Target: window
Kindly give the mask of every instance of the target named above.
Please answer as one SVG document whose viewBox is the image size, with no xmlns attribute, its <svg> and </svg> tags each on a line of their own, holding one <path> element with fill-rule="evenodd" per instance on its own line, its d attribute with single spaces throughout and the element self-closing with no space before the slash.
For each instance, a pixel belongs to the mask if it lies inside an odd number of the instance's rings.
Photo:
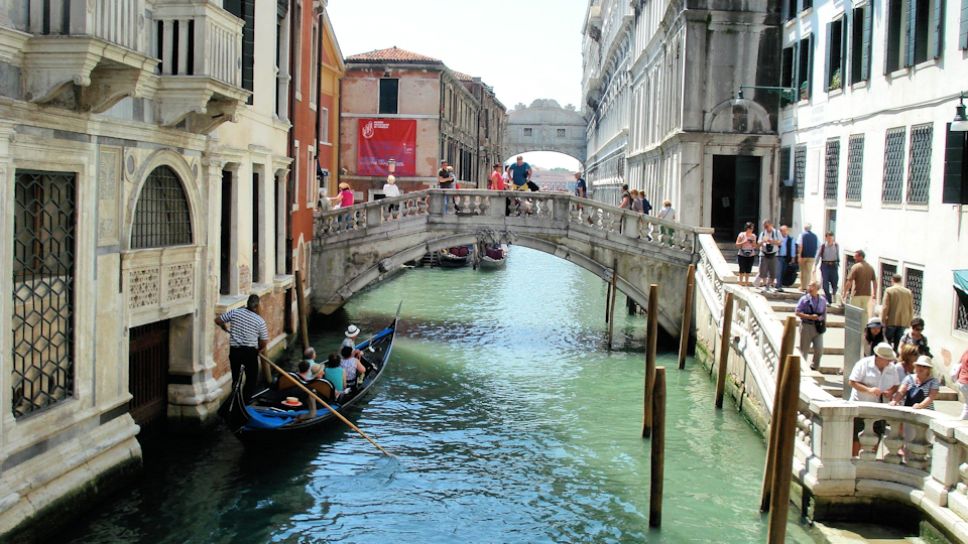
<svg viewBox="0 0 968 544">
<path fill-rule="evenodd" d="M 825 90 L 834 90 L 841 89 L 843 85 L 843 78 L 845 70 L 846 32 L 844 32 L 844 18 L 842 17 L 827 24 L 826 43 L 826 51 Z"/>
<path fill-rule="evenodd" d="M 292 40 L 292 50 L 291 54 L 295 56 L 293 61 L 294 72 L 293 77 L 294 93 L 297 100 L 302 100 L 302 91 L 301 82 L 302 68 L 301 55 L 303 54 L 302 39 L 302 4 L 301 0 L 296 0 L 293 4 L 293 18 L 295 24 L 294 29 L 295 31 Z"/>
<path fill-rule="evenodd" d="M 864 144 L 864 134 L 850 136 L 848 146 L 848 165 L 846 185 L 846 201 L 851 202 L 861 202 L 863 172 Z"/>
<path fill-rule="evenodd" d="M 848 276 L 851 268 L 856 262 L 853 251 L 846 251 L 843 258 L 844 266 L 843 274 L 842 278 L 846 279 Z"/>
<path fill-rule="evenodd" d="M 968 294 L 958 289 L 955 289 L 956 295 L 956 308 L 957 314 L 955 320 L 955 329 L 963 332 L 968 333 Z"/>
<path fill-rule="evenodd" d="M 888 9 L 887 45 L 885 71 L 887 73 L 909 66 L 923 62 L 931 58 L 939 58 L 942 52 L 943 36 L 943 18 L 944 0 L 889 0 Z"/>
<path fill-rule="evenodd" d="M 134 216 L 131 237 L 131 249 L 156 248 L 192 244 L 192 227 L 188 201 L 181 182 L 173 170 L 167 166 L 160 166 L 151 172 L 146 180 L 139 196 Z"/>
<path fill-rule="evenodd" d="M 882 203 L 889 204 L 901 204 L 904 170 L 904 144 L 906 128 L 902 127 L 887 130 L 885 141 L 884 164 L 884 171 L 882 187 Z"/>
<path fill-rule="evenodd" d="M 800 100 L 809 100 L 812 88 L 812 67 L 813 35 L 800 39 L 799 46 L 799 60 L 796 79 L 797 83 L 796 89 Z"/>
<path fill-rule="evenodd" d="M 320 142 L 326 144 L 331 143 L 329 134 L 330 132 L 330 125 L 329 112 L 328 108 L 322 108 L 320 115 Z"/>
<path fill-rule="evenodd" d="M 529 137 L 533 136 L 533 129 L 531 128 L 524 128 L 524 135 L 525 137 Z"/>
<path fill-rule="evenodd" d="M 791 88 L 796 88 L 796 81 L 795 74 L 796 70 L 795 59 L 798 58 L 796 44 L 783 48 L 781 66 L 781 86 Z"/>
<path fill-rule="evenodd" d="M 804 198 L 805 180 L 805 170 L 807 150 L 806 145 L 799 145 L 795 147 L 794 166 L 795 198 Z"/>
<path fill-rule="evenodd" d="M 909 268 L 905 267 L 905 287 L 912 292 L 914 309 L 914 316 L 921 316 L 923 285 L 923 270 L 916 268 Z"/>
<path fill-rule="evenodd" d="M 232 223 L 234 206 L 233 193 L 233 172 L 229 170 L 222 170 L 221 193 L 220 238 L 220 294 L 225 295 L 231 294 L 231 281 L 232 245 L 235 239 L 233 235 L 234 228 Z"/>
<path fill-rule="evenodd" d="M 783 21 L 787 21 L 794 18 L 794 17 L 797 12 L 797 0 L 783 0 L 782 4 L 783 16 Z"/>
<path fill-rule="evenodd" d="M 560 128 L 556 130 L 557 134 L 557 137 L 562 138 L 566 137 L 566 129 Z"/>
<path fill-rule="evenodd" d="M 255 0 L 223 0 L 223 8 L 230 13 L 244 22 L 242 30 L 242 87 L 246 90 L 253 91 L 253 86 L 255 35 Z M 248 104 L 253 104 L 253 95 L 249 95 Z"/>
<path fill-rule="evenodd" d="M 318 99 L 319 75 L 319 51 L 320 47 L 319 36 L 319 29 L 318 24 L 314 21 L 312 28 L 312 36 L 310 45 L 311 49 L 310 82 L 310 97 L 309 101 L 312 107 L 316 108 Z"/>
<path fill-rule="evenodd" d="M 950 132 L 950 124 L 946 124 L 945 132 L 946 141 L 945 148 L 945 158 L 942 199 L 944 204 L 968 204 L 968 157 L 966 157 L 966 149 L 968 149 L 968 132 Z"/>
<path fill-rule="evenodd" d="M 73 315 L 77 213 L 75 174 L 17 170 L 15 176 L 13 266 L 12 343 L 12 410 L 14 417 L 20 417 L 46 408 L 73 396 L 74 379 L 73 352 Z"/>
<path fill-rule="evenodd" d="M 251 279 L 252 283 L 261 283 L 263 280 L 262 251 L 266 248 L 261 247 L 261 194 L 262 196 L 260 174 L 253 164 L 252 181 L 252 204 L 251 208 L 252 236 L 252 246 Z"/>
<path fill-rule="evenodd" d="M 931 142 L 933 137 L 933 124 L 918 125 L 911 128 L 907 192 L 906 201 L 910 204 L 927 204 L 929 195 L 930 179 Z"/>
<path fill-rule="evenodd" d="M 824 198 L 829 201 L 836 201 L 838 193 L 839 173 L 840 138 L 829 138 L 826 143 L 825 170 L 825 175 Z"/>
<path fill-rule="evenodd" d="M 812 0 L 802 0 L 801 12 L 811 8 L 812 6 Z"/>
<path fill-rule="evenodd" d="M 785 185 L 787 181 L 792 179 L 790 175 L 791 165 L 791 147 L 787 146 L 780 149 L 779 167 L 779 180 L 781 184 Z"/>
<path fill-rule="evenodd" d="M 317 184 L 317 177 L 316 158 L 313 152 L 313 148 L 309 147 L 307 150 L 306 177 L 306 202 L 308 208 L 313 208 L 318 195 Z"/>
<path fill-rule="evenodd" d="M 892 276 L 898 272 L 898 268 L 896 263 L 886 262 L 881 262 L 879 275 L 880 285 L 880 292 L 882 296 L 886 289 L 892 285 Z"/>
<path fill-rule="evenodd" d="M 384 78 L 380 80 L 379 97 L 379 114 L 398 114 L 398 91 L 399 79 Z"/>
<path fill-rule="evenodd" d="M 871 0 L 862 6 L 852 9 L 851 28 L 851 84 L 869 80 L 871 56 L 873 9 L 870 4 Z"/>
<path fill-rule="evenodd" d="M 968 49 L 968 0 L 962 0 L 961 5 L 960 23 L 959 44 L 959 49 Z"/>
</svg>

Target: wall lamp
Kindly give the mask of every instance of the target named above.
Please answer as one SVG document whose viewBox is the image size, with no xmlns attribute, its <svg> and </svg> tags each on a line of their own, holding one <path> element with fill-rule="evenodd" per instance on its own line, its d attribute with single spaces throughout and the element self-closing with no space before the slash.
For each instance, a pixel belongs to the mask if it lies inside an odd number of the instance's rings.
<svg viewBox="0 0 968 544">
<path fill-rule="evenodd" d="M 790 87 L 768 86 L 752 86 L 744 85 L 739 88 L 736 94 L 736 99 L 740 100 L 744 99 L 744 89 L 750 89 L 774 92 L 778 93 L 781 97 L 789 102 L 795 102 L 797 97 L 796 90 Z"/>
<path fill-rule="evenodd" d="M 964 102 L 967 96 L 966 92 L 961 92 L 959 99 L 960 101 L 958 106 L 956 106 L 956 115 L 950 126 L 950 132 L 964 132 L 968 131 L 968 115 L 966 115 L 966 107 Z"/>
</svg>

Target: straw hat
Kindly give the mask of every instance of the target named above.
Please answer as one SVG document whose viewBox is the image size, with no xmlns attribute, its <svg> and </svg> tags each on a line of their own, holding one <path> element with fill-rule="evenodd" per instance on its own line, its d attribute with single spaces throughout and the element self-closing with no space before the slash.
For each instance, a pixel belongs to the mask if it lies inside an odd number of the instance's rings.
<svg viewBox="0 0 968 544">
<path fill-rule="evenodd" d="M 886 359 L 893 361 L 896 360 L 896 355 L 891 345 L 885 342 L 881 342 L 876 345 L 873 351 L 876 356 L 881 358 Z"/>
<path fill-rule="evenodd" d="M 360 329 L 356 326 L 351 324 L 344 333 L 347 338 L 354 338 L 359 335 Z"/>
<path fill-rule="evenodd" d="M 341 182 L 338 186 L 339 189 L 350 189 L 350 185 L 346 182 Z"/>
<path fill-rule="evenodd" d="M 922 355 L 918 357 L 918 359 L 914 362 L 915 366 L 922 366 L 930 368 L 933 368 L 933 365 L 931 361 L 930 357 Z"/>
</svg>

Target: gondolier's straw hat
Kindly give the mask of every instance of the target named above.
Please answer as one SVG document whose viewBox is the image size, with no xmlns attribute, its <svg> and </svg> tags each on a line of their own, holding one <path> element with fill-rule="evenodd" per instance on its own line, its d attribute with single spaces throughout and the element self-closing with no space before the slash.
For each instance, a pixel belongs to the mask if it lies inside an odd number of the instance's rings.
<svg viewBox="0 0 968 544">
<path fill-rule="evenodd" d="M 354 325 L 350 325 L 347 329 L 345 333 L 345 336 L 349 338 L 353 338 L 359 335 L 360 331 L 358 327 Z"/>
<path fill-rule="evenodd" d="M 885 342 L 881 342 L 875 346 L 873 351 L 875 355 L 881 358 L 886 359 L 892 361 L 896 360 L 896 355 L 891 345 Z"/>
</svg>

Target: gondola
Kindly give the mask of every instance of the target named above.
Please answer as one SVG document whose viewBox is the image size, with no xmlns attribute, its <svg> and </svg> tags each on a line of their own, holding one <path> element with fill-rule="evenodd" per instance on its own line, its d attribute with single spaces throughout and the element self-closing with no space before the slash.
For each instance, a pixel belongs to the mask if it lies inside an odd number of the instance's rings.
<svg viewBox="0 0 968 544">
<path fill-rule="evenodd" d="M 458 268 L 466 266 L 470 263 L 473 251 L 472 246 L 457 246 L 441 250 L 439 254 L 439 266 L 446 268 Z"/>
<path fill-rule="evenodd" d="M 482 269 L 497 269 L 502 268 L 505 266 L 507 259 L 508 249 L 506 244 L 500 244 L 486 247 L 480 259 L 479 266 Z"/>
<path fill-rule="evenodd" d="M 221 414 L 235 436 L 245 444 L 267 443 L 305 435 L 334 424 L 343 425 L 336 416 L 324 407 L 318 406 L 314 418 L 310 412 L 308 395 L 295 387 L 286 387 L 287 380 L 299 380 L 298 375 L 291 373 L 280 377 L 275 388 L 266 389 L 256 394 L 250 403 L 246 404 L 242 392 L 242 379 L 237 385 Z M 364 353 L 362 362 L 367 369 L 363 382 L 337 401 L 331 401 L 326 396 L 327 386 L 330 392 L 333 386 L 326 380 L 315 380 L 307 385 L 314 390 L 336 411 L 344 415 L 351 407 L 364 401 L 373 391 L 373 387 L 380 379 L 386 369 L 391 353 L 399 319 L 399 307 L 397 315 L 389 326 L 376 333 L 373 337 L 355 346 Z M 295 397 L 303 404 L 295 410 L 285 404 L 286 398 Z"/>
</svg>

